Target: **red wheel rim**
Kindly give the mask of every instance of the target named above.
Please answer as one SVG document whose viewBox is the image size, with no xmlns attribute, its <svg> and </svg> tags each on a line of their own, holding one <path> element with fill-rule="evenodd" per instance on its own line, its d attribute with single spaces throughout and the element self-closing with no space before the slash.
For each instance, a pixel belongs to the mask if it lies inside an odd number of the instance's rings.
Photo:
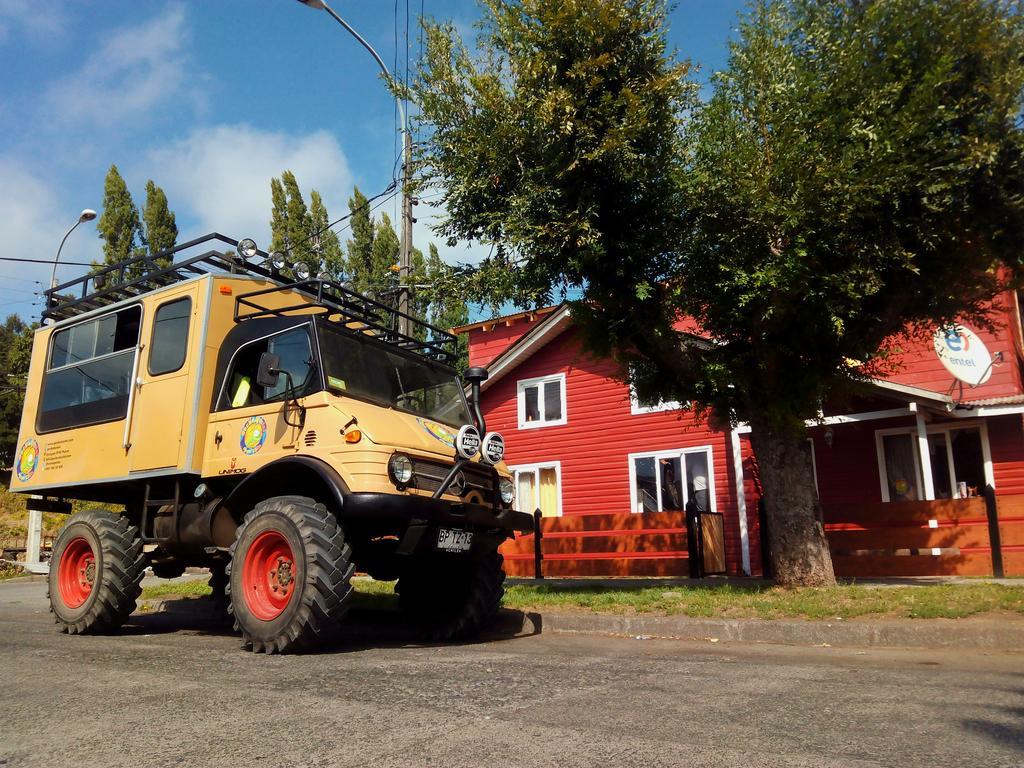
<svg viewBox="0 0 1024 768">
<path fill-rule="evenodd" d="M 256 538 L 246 552 L 242 572 L 242 585 L 246 604 L 250 613 L 259 620 L 271 621 L 279 617 L 287 606 L 295 590 L 295 560 L 290 546 L 284 536 L 276 531 L 265 531 Z"/>
<path fill-rule="evenodd" d="M 96 558 L 91 546 L 85 538 L 78 537 L 71 540 L 62 553 L 58 569 L 58 587 L 61 599 L 65 606 L 72 609 L 80 607 L 90 596 L 96 577 Z"/>
</svg>

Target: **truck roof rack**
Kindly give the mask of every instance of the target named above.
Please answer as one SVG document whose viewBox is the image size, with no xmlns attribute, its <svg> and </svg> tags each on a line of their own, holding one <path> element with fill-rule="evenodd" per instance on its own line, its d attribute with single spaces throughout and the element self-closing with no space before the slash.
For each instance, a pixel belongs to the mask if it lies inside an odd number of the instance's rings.
<svg viewBox="0 0 1024 768">
<path fill-rule="evenodd" d="M 44 308 L 41 318 L 60 321 L 144 294 L 175 283 L 208 274 L 253 274 L 274 280 L 273 273 L 262 265 L 244 261 L 234 252 L 239 242 L 215 232 L 152 255 L 145 254 L 108 265 L 98 265 L 87 274 L 44 291 Z M 230 247 L 222 250 L 211 249 L 179 261 L 175 260 L 177 254 L 211 242 L 218 242 Z"/>
<path fill-rule="evenodd" d="M 451 365 L 457 357 L 457 338 L 451 334 L 332 280 L 318 279 L 295 281 L 272 266 L 267 253 L 259 250 L 253 259 L 243 259 L 236 251 L 239 241 L 217 233 L 211 233 L 156 254 L 133 257 L 111 265 L 99 265 L 90 273 L 44 291 L 45 308 L 41 318 L 61 321 L 183 281 L 210 274 L 232 274 L 258 276 L 274 283 L 274 287 L 241 295 L 236 298 L 234 317 L 237 322 L 275 315 L 310 314 L 326 315 L 327 320 L 351 331 L 361 332 L 404 350 Z M 285 307 L 271 307 L 259 302 L 260 296 L 289 290 L 302 294 L 304 299 Z M 175 261 L 177 255 L 208 243 L 221 243 L 229 249 L 212 249 Z M 398 332 L 400 317 L 408 321 L 409 334 Z"/>
<path fill-rule="evenodd" d="M 346 331 L 366 334 L 404 350 L 447 364 L 453 364 L 457 356 L 457 337 L 452 334 L 358 292 L 339 282 L 320 278 L 284 284 L 240 295 L 236 298 L 234 318 L 237 323 L 261 317 L 315 314 Z M 305 299 L 286 306 L 270 306 L 260 301 L 264 296 L 285 291 L 294 291 L 302 294 Z M 409 333 L 402 333 L 398 330 L 400 317 L 407 320 Z"/>
</svg>

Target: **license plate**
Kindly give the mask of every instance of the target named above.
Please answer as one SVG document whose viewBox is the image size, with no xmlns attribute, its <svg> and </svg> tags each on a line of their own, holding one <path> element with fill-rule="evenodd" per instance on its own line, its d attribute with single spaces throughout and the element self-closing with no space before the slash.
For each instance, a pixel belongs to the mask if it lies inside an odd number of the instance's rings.
<svg viewBox="0 0 1024 768">
<path fill-rule="evenodd" d="M 473 531 L 464 531 L 449 529 L 440 529 L 438 534 L 437 549 L 445 551 L 467 551 L 471 549 L 473 535 Z"/>
</svg>

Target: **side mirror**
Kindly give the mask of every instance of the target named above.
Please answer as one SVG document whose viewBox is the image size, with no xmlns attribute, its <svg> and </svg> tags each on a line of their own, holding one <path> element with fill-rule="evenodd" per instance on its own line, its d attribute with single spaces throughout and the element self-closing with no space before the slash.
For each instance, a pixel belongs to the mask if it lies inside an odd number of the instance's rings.
<svg viewBox="0 0 1024 768">
<path fill-rule="evenodd" d="M 259 386 L 271 388 L 276 387 L 279 381 L 281 373 L 279 369 L 280 365 L 280 356 L 269 352 L 264 352 L 261 356 L 259 363 L 256 382 Z"/>
</svg>

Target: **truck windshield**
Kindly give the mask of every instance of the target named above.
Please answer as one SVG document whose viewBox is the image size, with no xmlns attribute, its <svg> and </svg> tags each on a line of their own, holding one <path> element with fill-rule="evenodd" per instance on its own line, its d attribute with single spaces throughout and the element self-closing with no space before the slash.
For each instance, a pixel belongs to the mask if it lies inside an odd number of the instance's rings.
<svg viewBox="0 0 1024 768">
<path fill-rule="evenodd" d="M 320 325 L 320 342 L 326 385 L 333 391 L 346 393 L 454 426 L 471 423 L 461 385 L 451 373 L 429 363 L 389 351 L 376 343 Z"/>
</svg>

